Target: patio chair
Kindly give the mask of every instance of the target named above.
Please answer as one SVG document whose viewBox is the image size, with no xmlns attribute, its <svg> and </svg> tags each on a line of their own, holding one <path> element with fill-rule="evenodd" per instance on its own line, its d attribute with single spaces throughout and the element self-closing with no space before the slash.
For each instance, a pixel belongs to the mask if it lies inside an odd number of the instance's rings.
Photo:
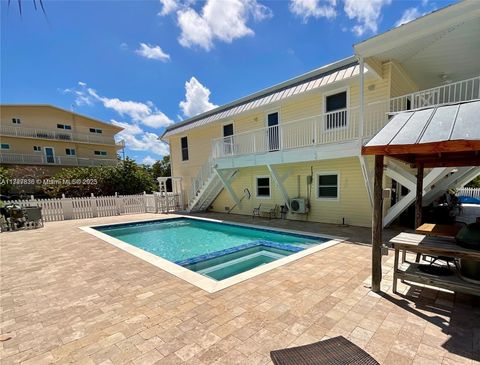
<svg viewBox="0 0 480 365">
<path fill-rule="evenodd" d="M 260 217 L 260 212 L 261 204 L 259 204 L 259 206 L 253 209 L 252 216 L 252 218 L 256 218 L 254 217 L 256 216 Z"/>
<path fill-rule="evenodd" d="M 40 223 L 42 228 L 44 224 L 41 210 L 42 208 L 41 207 L 33 206 L 27 206 L 29 207 L 24 207 L 25 217 L 25 222 L 26 226 L 35 228 L 39 227 Z"/>
<path fill-rule="evenodd" d="M 365 365 L 381 365 L 363 350 L 342 336 L 338 336 L 333 338 L 307 345 L 272 351 L 270 353 L 271 359 L 275 365 Z"/>
</svg>

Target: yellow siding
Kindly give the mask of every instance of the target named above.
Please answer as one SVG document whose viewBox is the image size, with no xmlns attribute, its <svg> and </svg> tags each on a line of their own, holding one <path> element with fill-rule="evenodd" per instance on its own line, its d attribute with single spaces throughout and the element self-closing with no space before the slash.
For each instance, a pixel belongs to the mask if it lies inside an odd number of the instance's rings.
<svg viewBox="0 0 480 365">
<path fill-rule="evenodd" d="M 75 149 L 77 158 L 102 159 L 100 158 L 111 159 L 115 159 L 117 155 L 116 148 L 113 146 L 99 145 L 75 143 L 76 142 L 65 142 L 53 140 L 30 139 L 2 136 L 0 137 L 1 143 L 5 143 L 10 145 L 10 149 L 1 151 L 18 154 L 35 155 L 44 155 L 44 147 L 53 147 L 56 156 L 67 156 L 65 149 L 67 148 L 71 148 Z M 93 154 L 95 150 L 103 151 L 107 151 L 107 156 L 101 156 Z M 41 146 L 41 151 L 39 152 L 34 151 L 33 146 Z"/>
<path fill-rule="evenodd" d="M 418 87 L 415 83 L 409 76 L 406 72 L 401 65 L 393 62 L 389 62 L 388 66 L 390 70 L 390 94 L 392 98 L 404 95 L 413 92 L 418 91 Z"/>
<path fill-rule="evenodd" d="M 93 119 L 58 109 L 53 107 L 40 105 L 36 106 L 12 105 L 1 105 L 0 110 L 1 122 L 2 126 L 12 126 L 20 128 L 57 129 L 57 124 L 66 124 L 72 126 L 72 130 L 68 132 L 89 134 L 89 128 L 100 128 L 103 132 L 100 136 L 107 137 L 111 137 L 113 142 L 113 136 L 121 130 L 117 127 L 102 123 Z M 12 118 L 20 118 L 22 124 L 18 125 L 12 123 Z"/>
<path fill-rule="evenodd" d="M 335 159 L 310 163 L 287 164 L 274 166 L 279 176 L 288 176 L 283 183 L 290 198 L 294 198 L 298 196 L 308 197 L 307 178 L 313 167 L 313 183 L 311 187 L 311 210 L 308 215 L 300 214 L 289 214 L 287 219 L 316 221 L 337 224 L 341 224 L 344 217 L 346 224 L 361 226 L 371 226 L 371 209 L 358 158 Z M 234 209 L 232 213 L 251 215 L 253 208 L 260 204 L 281 205 L 285 203 L 282 195 L 271 178 L 271 198 L 267 199 L 256 197 L 256 176 L 270 176 L 268 170 L 265 166 L 259 166 L 248 168 L 240 169 L 232 182 L 232 187 L 237 196 L 241 197 L 245 188 L 249 189 L 252 194 L 251 200 L 244 199 L 241 206 Z M 324 172 L 339 172 L 339 201 L 320 200 L 316 198 L 316 174 Z M 227 192 L 224 189 L 213 203 L 213 211 L 224 212 L 234 204 Z"/>
</svg>

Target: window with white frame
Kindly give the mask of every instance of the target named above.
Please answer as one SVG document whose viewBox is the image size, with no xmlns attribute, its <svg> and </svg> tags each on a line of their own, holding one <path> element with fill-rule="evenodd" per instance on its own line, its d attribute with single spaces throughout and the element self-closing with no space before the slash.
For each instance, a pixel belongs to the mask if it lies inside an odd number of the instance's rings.
<svg viewBox="0 0 480 365">
<path fill-rule="evenodd" d="M 317 175 L 317 198 L 322 199 L 332 199 L 336 200 L 339 196 L 339 177 L 337 173 L 322 173 Z"/>
<path fill-rule="evenodd" d="M 66 148 L 66 155 L 69 156 L 75 156 L 76 154 L 76 153 L 75 149 L 71 148 Z"/>
<path fill-rule="evenodd" d="M 71 125 L 61 124 L 57 124 L 57 128 L 60 129 L 66 130 L 70 130 L 72 129 Z"/>
<path fill-rule="evenodd" d="M 258 197 L 262 197 L 266 198 L 270 197 L 270 179 L 269 177 L 265 177 L 261 176 L 263 177 L 257 177 L 256 180 L 256 196 Z"/>
<path fill-rule="evenodd" d="M 10 145 L 7 143 L 1 143 L 0 146 L 1 149 L 5 149 L 6 150 L 10 149 Z"/>
<path fill-rule="evenodd" d="M 102 129 L 96 128 L 89 128 L 90 133 L 101 134 L 103 133 Z"/>
<path fill-rule="evenodd" d="M 12 118 L 12 123 L 15 124 L 21 124 L 21 120 L 18 118 Z"/>
<path fill-rule="evenodd" d="M 33 146 L 33 150 L 36 152 L 41 152 L 41 146 Z"/>
<path fill-rule="evenodd" d="M 346 127 L 348 118 L 347 117 L 347 91 L 343 91 L 338 93 L 325 96 L 325 110 L 326 114 L 325 119 L 325 130 L 333 130 L 331 129 Z"/>
<path fill-rule="evenodd" d="M 106 156 L 107 154 L 107 152 L 105 151 L 99 151 L 98 150 L 94 151 L 94 154 L 97 155 L 102 156 Z"/>
<path fill-rule="evenodd" d="M 186 161 L 189 160 L 188 140 L 188 139 L 186 136 L 181 138 L 181 147 L 182 161 Z"/>
</svg>

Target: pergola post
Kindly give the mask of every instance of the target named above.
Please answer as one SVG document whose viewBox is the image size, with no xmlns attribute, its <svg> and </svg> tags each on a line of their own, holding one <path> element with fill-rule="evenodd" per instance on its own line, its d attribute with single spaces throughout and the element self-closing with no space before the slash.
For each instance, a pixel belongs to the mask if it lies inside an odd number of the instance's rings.
<svg viewBox="0 0 480 365">
<path fill-rule="evenodd" d="M 372 291 L 376 292 L 380 292 L 380 287 L 382 275 L 381 261 L 382 257 L 382 250 L 383 208 L 383 179 L 384 155 L 375 155 L 374 187 L 373 219 L 372 226 Z"/>
<path fill-rule="evenodd" d="M 418 228 L 422 223 L 422 210 L 423 190 L 424 170 L 424 166 L 421 162 L 417 166 L 417 175 L 416 190 L 415 213 L 415 228 Z"/>
</svg>

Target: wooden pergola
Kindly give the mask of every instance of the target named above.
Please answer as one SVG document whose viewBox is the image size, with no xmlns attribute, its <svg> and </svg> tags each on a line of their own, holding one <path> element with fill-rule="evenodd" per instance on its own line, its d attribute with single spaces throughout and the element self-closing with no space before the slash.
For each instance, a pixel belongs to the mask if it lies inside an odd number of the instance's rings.
<svg viewBox="0 0 480 365">
<path fill-rule="evenodd" d="M 382 275 L 381 259 L 382 251 L 383 189 L 382 185 L 385 155 L 404 162 L 417 169 L 415 212 L 415 227 L 422 225 L 422 207 L 424 168 L 447 167 L 480 166 L 480 100 L 446 105 L 418 110 L 402 112 L 394 115 L 390 122 L 362 148 L 362 155 L 375 155 L 373 223 L 372 221 L 372 291 L 379 292 Z"/>
</svg>

